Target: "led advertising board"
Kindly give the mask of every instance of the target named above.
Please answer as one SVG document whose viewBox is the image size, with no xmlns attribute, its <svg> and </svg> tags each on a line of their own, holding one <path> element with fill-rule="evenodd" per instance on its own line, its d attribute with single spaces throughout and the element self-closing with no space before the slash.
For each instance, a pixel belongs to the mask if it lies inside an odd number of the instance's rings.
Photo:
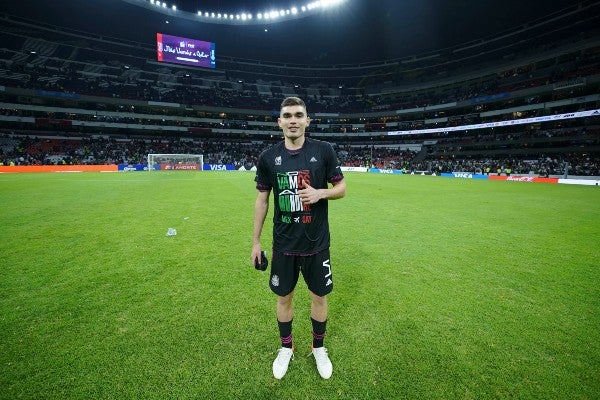
<svg viewBox="0 0 600 400">
<path fill-rule="evenodd" d="M 215 43 L 157 33 L 157 59 L 161 62 L 174 63 L 207 68 L 216 68 Z"/>
</svg>

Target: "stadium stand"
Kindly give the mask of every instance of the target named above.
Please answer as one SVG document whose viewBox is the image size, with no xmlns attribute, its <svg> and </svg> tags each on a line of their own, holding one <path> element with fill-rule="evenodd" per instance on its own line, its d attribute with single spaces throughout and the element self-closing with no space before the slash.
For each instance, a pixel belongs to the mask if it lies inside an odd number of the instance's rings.
<svg viewBox="0 0 600 400">
<path fill-rule="evenodd" d="M 1 16 L 0 81 L 0 163 L 22 165 L 60 163 L 102 164 L 144 162 L 147 153 L 203 153 L 210 164 L 228 163 L 251 168 L 264 146 L 278 140 L 277 111 L 283 97 L 296 94 L 306 100 L 312 120 L 310 135 L 332 142 L 345 165 L 432 172 L 453 171 L 558 175 L 600 176 L 600 118 L 598 114 L 522 124 L 454 130 L 449 128 L 574 113 L 600 109 L 600 41 L 596 14 L 588 12 L 596 3 L 583 1 L 564 11 L 485 40 L 479 40 L 439 51 L 398 59 L 352 65 L 316 66 L 278 63 L 222 57 L 216 70 L 201 69 L 155 62 L 155 47 L 43 24 L 8 15 Z"/>
</svg>

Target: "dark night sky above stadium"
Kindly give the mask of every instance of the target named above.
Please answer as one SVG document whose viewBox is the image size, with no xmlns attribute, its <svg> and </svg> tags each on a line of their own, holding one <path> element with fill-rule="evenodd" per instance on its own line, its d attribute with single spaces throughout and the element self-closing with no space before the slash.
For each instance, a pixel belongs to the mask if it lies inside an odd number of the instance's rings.
<svg viewBox="0 0 600 400">
<path fill-rule="evenodd" d="M 0 12 L 82 31 L 146 43 L 153 47 L 156 32 L 216 42 L 217 54 L 241 58 L 301 64 L 320 64 L 325 65 L 377 61 L 425 53 L 492 36 L 562 9 L 578 2 L 561 0 L 515 0 L 493 1 L 471 0 L 346 0 L 343 5 L 332 10 L 300 19 L 268 25 L 228 26 L 197 22 L 186 19 L 169 17 L 119 0 L 20 0 L 0 2 Z M 306 4 L 308 0 L 253 1 L 235 0 L 166 0 L 168 5 L 176 3 L 181 10 L 245 10 L 256 12 L 274 7 L 281 8 Z"/>
</svg>

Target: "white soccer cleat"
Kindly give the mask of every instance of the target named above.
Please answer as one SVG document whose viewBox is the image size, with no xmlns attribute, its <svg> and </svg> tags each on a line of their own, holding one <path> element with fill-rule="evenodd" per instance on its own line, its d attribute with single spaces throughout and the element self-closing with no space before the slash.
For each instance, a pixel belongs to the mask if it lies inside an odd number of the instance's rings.
<svg viewBox="0 0 600 400">
<path fill-rule="evenodd" d="M 273 374 L 276 379 L 282 379 L 286 373 L 290 362 L 293 358 L 293 349 L 284 347 L 283 347 L 278 350 L 278 354 L 276 358 L 273 363 Z"/>
<path fill-rule="evenodd" d="M 318 371 L 321 377 L 325 379 L 329 379 L 332 375 L 333 367 L 331 362 L 328 356 L 327 349 L 324 347 L 312 348 L 312 353 L 315 359 Z"/>
</svg>

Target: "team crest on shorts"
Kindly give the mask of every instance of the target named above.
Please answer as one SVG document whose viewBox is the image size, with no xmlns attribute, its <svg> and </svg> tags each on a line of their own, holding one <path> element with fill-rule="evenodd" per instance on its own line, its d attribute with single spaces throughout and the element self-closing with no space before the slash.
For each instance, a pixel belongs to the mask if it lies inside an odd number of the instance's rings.
<svg viewBox="0 0 600 400">
<path fill-rule="evenodd" d="M 276 287 L 279 286 L 279 279 L 278 275 L 273 275 L 271 278 L 271 282 L 272 286 Z"/>
</svg>

